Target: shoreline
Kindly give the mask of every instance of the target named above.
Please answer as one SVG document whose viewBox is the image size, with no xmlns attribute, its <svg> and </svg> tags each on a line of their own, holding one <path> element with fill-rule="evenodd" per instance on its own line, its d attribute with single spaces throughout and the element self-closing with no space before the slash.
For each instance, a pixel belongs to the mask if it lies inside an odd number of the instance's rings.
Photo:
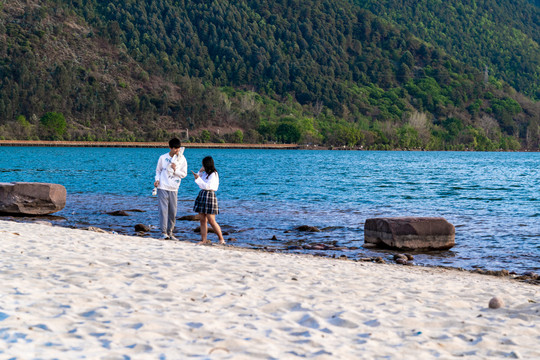
<svg viewBox="0 0 540 360">
<path fill-rule="evenodd" d="M 0 140 L 0 146 L 23 147 L 29 147 L 33 146 L 44 147 L 95 147 L 140 148 L 168 148 L 168 142 L 101 142 L 79 141 L 37 141 L 5 140 Z M 246 144 L 224 143 L 182 143 L 182 146 L 188 148 L 214 148 L 237 149 L 299 149 L 301 146 L 294 144 Z"/>
<path fill-rule="evenodd" d="M 101 233 L 39 224 L 20 223 L 0 220 L 0 250 L 9 261 L 1 264 L 0 278 L 5 290 L 0 300 L 1 354 L 24 358 L 37 357 L 61 357 L 123 358 L 131 357 L 168 358 L 190 357 L 227 359 L 308 357 L 318 359 L 347 358 L 447 358 L 470 356 L 477 358 L 538 358 L 540 354 L 537 344 L 540 337 L 540 288 L 507 279 L 445 269 L 345 261 L 318 257 L 242 250 L 219 246 L 201 246 L 189 243 Z M 487 305 L 494 296 L 504 300 L 502 308 L 492 309 Z"/>
<path fill-rule="evenodd" d="M 470 269 L 457 266 L 440 265 L 432 264 L 420 264 L 413 261 L 402 264 L 395 261 L 395 255 L 407 253 L 395 250 L 385 255 L 373 256 L 365 255 L 358 258 L 351 258 L 344 254 L 339 256 L 335 254 L 320 252 L 296 252 L 283 249 L 267 249 L 264 245 L 259 246 L 251 245 L 250 247 L 236 246 L 227 239 L 227 248 L 242 251 L 250 251 L 274 254 L 285 254 L 312 257 L 325 258 L 337 261 L 346 261 L 383 264 L 399 266 L 425 268 L 436 268 L 489 276 L 504 278 L 533 285 L 540 286 L 540 274 L 529 270 L 521 273 L 503 268 L 495 269 L 488 269 L 478 268 Z M 128 234 L 104 229 L 94 226 L 64 226 L 50 222 L 47 215 L 39 217 L 29 217 L 36 220 L 29 221 L 21 220 L 22 221 L 15 220 L 19 216 L 3 214 L 0 213 L 0 221 L 14 222 L 22 224 L 38 224 L 57 227 L 67 229 L 86 231 L 145 239 L 160 240 L 159 237 L 153 237 L 150 233 Z M 181 239 L 178 242 L 196 244 L 200 239 L 194 239 L 189 240 Z M 27 216 L 21 216 L 20 219 L 25 219 Z"/>
<path fill-rule="evenodd" d="M 181 145 L 187 148 L 230 149 L 258 149 L 281 150 L 320 150 L 343 151 L 392 151 L 415 152 L 445 151 L 466 152 L 495 152 L 499 153 L 510 152 L 514 152 L 533 153 L 540 152 L 540 150 L 522 150 L 514 151 L 508 150 L 486 151 L 464 150 L 436 150 L 414 149 L 369 150 L 360 147 L 344 147 L 291 144 L 254 144 L 240 143 L 184 143 Z M 87 141 L 49 141 L 41 140 L 37 141 L 31 140 L 0 140 L 0 147 L 88 147 L 121 148 L 168 148 L 168 142 L 112 142 L 100 141 L 93 142 Z"/>
</svg>

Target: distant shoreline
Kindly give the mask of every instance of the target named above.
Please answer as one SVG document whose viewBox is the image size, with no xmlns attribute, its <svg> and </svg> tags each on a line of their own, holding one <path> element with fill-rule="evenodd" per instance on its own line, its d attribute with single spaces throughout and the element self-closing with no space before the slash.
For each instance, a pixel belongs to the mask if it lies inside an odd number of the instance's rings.
<svg viewBox="0 0 540 360">
<path fill-rule="evenodd" d="M 0 140 L 0 146 L 7 146 L 20 147 L 29 146 L 52 147 L 112 147 L 135 148 L 168 148 L 168 142 L 103 142 L 81 141 L 42 141 L 6 140 Z M 182 145 L 187 148 L 213 148 L 236 149 L 298 149 L 301 147 L 296 144 L 248 144 L 226 143 L 183 143 Z"/>
<path fill-rule="evenodd" d="M 62 141 L 8 140 L 0 140 L 0 147 L 30 147 L 34 146 L 39 147 L 93 147 L 116 148 L 168 148 L 168 142 L 138 142 L 78 141 Z M 269 143 L 265 144 L 235 143 L 190 143 L 186 142 L 181 145 L 187 148 L 202 148 L 225 149 L 264 149 L 287 150 L 334 150 L 341 151 L 345 150 L 360 151 L 367 150 L 361 147 L 340 147 L 312 145 L 286 144 Z M 483 152 L 472 150 L 436 150 L 414 149 L 393 149 L 389 150 L 377 150 L 380 151 L 413 151 L 411 152 L 436 151 Z M 507 150 L 495 150 L 486 152 L 540 152 L 540 150 L 525 149 L 513 151 Z"/>
</svg>

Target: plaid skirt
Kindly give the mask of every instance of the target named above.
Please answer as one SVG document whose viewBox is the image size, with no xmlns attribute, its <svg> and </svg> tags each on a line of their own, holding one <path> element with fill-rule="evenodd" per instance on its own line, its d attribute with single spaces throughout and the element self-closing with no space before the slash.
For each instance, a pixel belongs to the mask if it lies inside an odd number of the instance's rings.
<svg viewBox="0 0 540 360">
<path fill-rule="evenodd" d="M 219 210 L 217 198 L 214 191 L 208 190 L 200 190 L 200 191 L 195 201 L 194 208 L 193 207 L 194 212 L 198 213 L 207 214 L 219 214 Z"/>
</svg>

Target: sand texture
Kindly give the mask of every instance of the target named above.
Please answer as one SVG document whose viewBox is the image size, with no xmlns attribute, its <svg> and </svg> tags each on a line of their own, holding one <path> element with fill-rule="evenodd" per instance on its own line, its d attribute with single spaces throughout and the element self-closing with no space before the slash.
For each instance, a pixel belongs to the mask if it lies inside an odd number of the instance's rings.
<svg viewBox="0 0 540 360">
<path fill-rule="evenodd" d="M 0 221 L 0 359 L 185 359 L 286 359 L 305 358 L 328 359 L 449 359 L 454 358 L 481 359 L 506 358 L 540 359 L 540 287 L 512 280 L 452 270 L 356 262 L 315 257 L 239 250 L 231 248 L 108 234 L 43 225 Z M 506 304 L 500 309 L 488 309 L 488 303 L 496 295 Z"/>
</svg>

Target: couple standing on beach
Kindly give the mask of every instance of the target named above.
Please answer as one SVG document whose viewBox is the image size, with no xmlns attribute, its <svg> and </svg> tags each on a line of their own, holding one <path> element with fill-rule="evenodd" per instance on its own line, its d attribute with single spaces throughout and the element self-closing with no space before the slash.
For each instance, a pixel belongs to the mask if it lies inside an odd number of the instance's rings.
<svg viewBox="0 0 540 360">
<path fill-rule="evenodd" d="M 154 185 L 157 189 L 160 229 L 162 233 L 162 239 L 167 239 L 178 240 L 173 233 L 176 219 L 177 209 L 177 195 L 181 180 L 187 176 L 187 161 L 183 155 L 185 148 L 181 146 L 181 140 L 174 138 L 169 141 L 169 147 L 170 151 L 160 156 L 157 165 Z M 208 227 L 208 221 L 219 238 L 219 244 L 226 244 L 220 228 L 215 219 L 215 215 L 219 213 L 217 198 L 215 194 L 219 186 L 219 178 L 218 173 L 215 168 L 213 158 L 207 155 L 202 161 L 202 168 L 196 173 L 192 171 L 195 181 L 201 190 L 196 198 L 193 210 L 200 215 L 200 224 L 201 240 L 200 244 L 208 244 L 211 242 L 207 239 Z"/>
</svg>

